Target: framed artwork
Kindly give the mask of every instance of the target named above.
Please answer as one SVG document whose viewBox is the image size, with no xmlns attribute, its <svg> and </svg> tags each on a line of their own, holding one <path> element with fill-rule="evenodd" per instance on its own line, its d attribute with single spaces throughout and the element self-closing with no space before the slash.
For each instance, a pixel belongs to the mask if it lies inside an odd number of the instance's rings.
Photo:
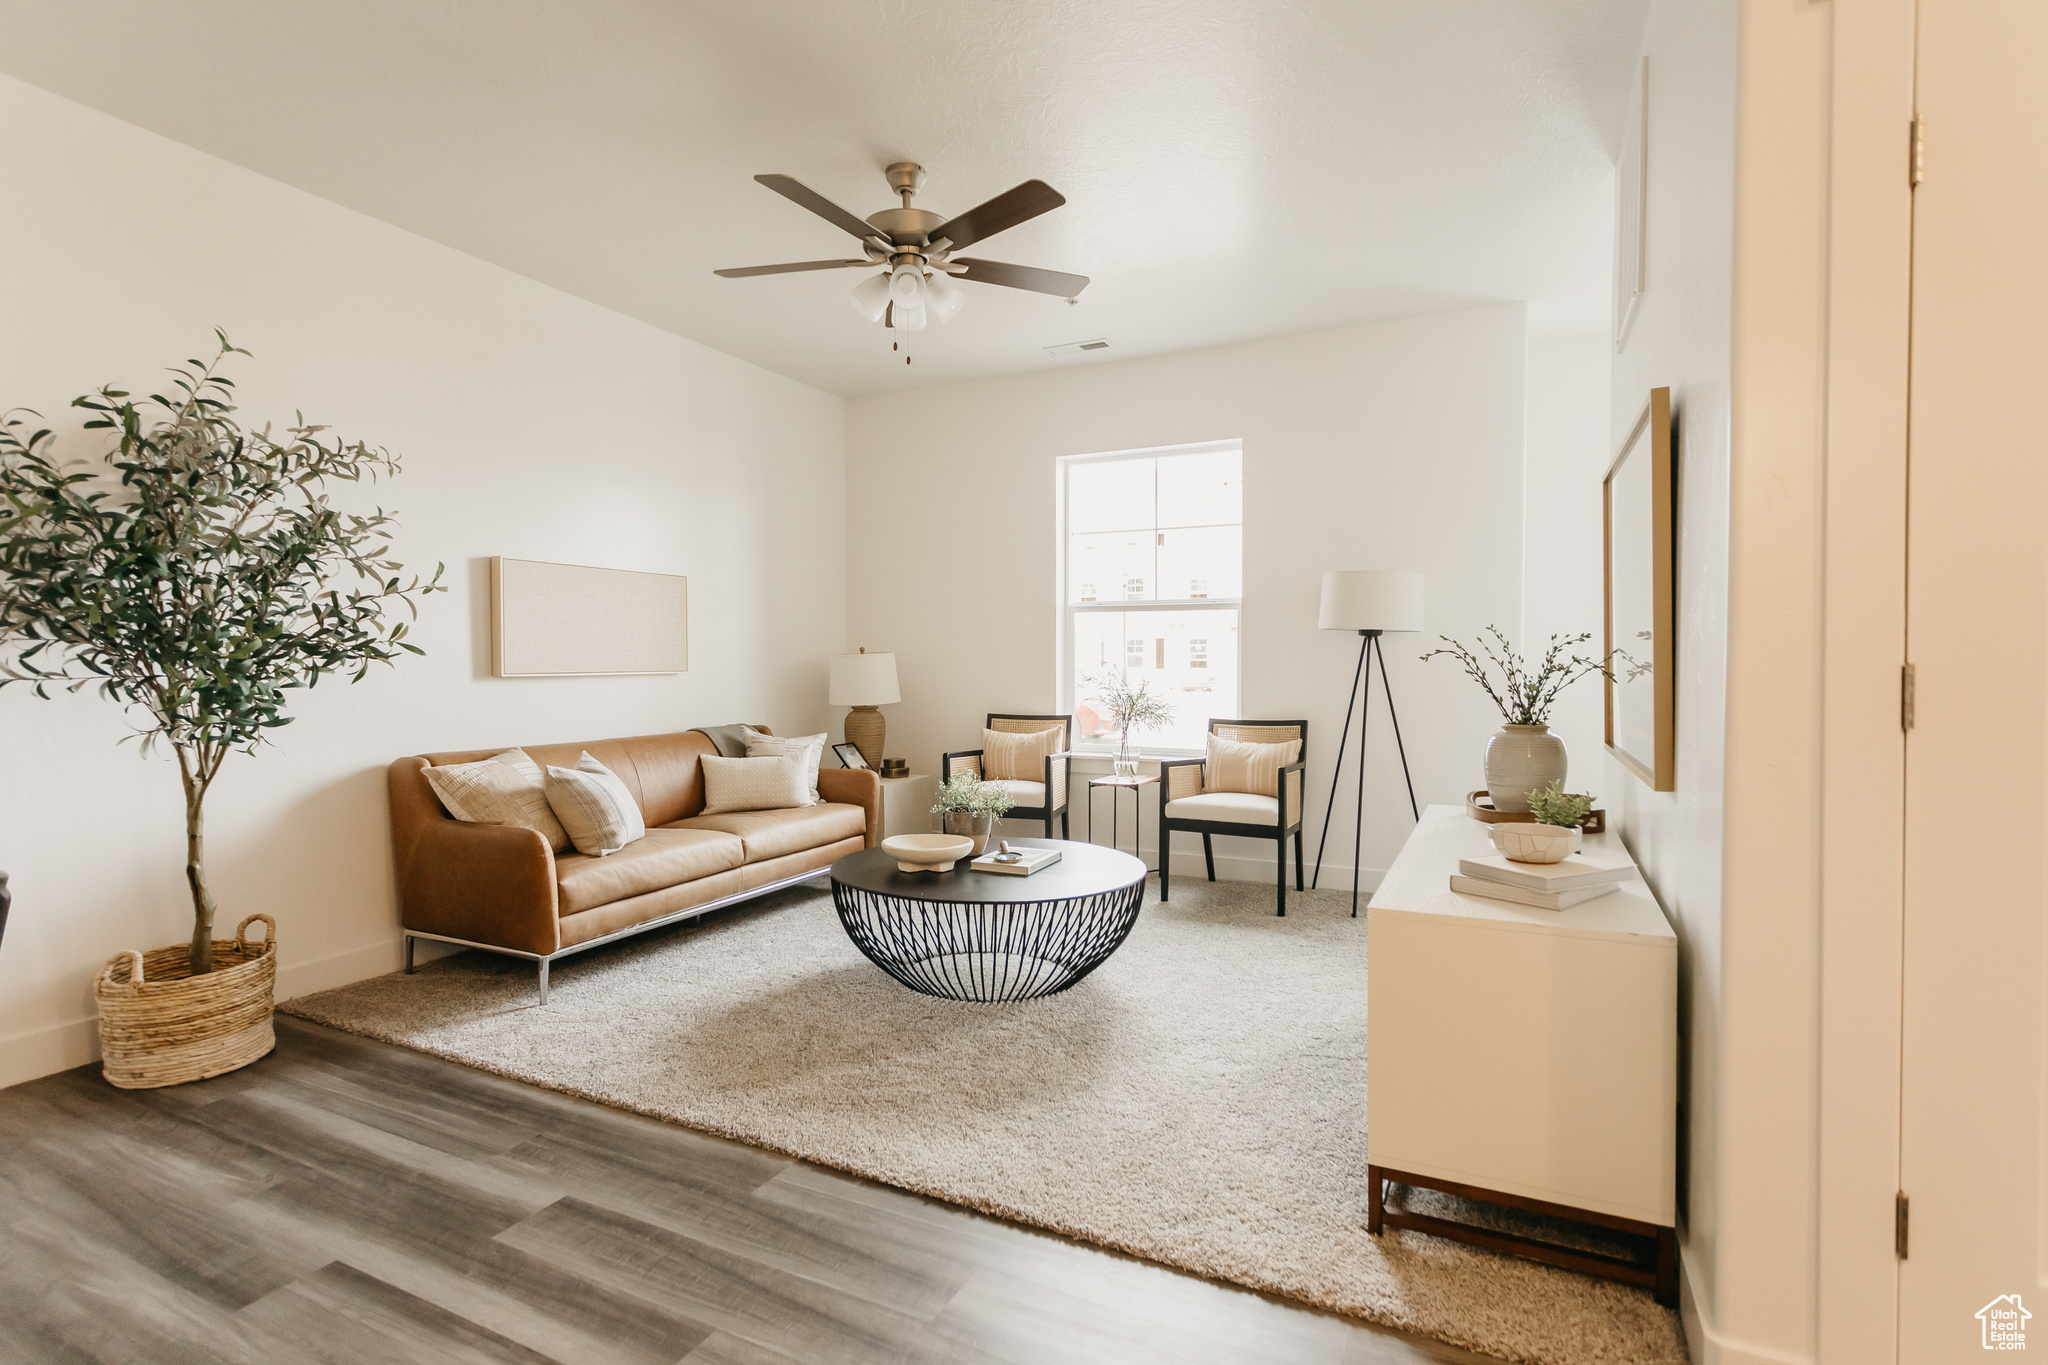
<svg viewBox="0 0 2048 1365">
<path fill-rule="evenodd" d="M 689 671 L 687 578 L 683 576 L 495 557 L 491 559 L 493 675 L 501 678 L 623 674 L 675 674 Z"/>
<path fill-rule="evenodd" d="M 848 742 L 831 746 L 844 767 L 851 769 L 865 769 L 869 767 L 856 745 Z"/>
<path fill-rule="evenodd" d="M 1604 526 L 1604 642 L 1613 676 L 1605 683 L 1605 744 L 1608 752 L 1655 791 L 1675 791 L 1675 464 L 1669 387 L 1654 389 L 1603 480 Z"/>
</svg>

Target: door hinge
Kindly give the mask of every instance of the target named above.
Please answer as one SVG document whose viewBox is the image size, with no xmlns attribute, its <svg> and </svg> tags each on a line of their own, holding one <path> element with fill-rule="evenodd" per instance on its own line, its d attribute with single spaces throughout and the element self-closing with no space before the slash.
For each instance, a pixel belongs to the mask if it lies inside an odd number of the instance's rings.
<svg viewBox="0 0 2048 1365">
<path fill-rule="evenodd" d="M 1895 1255 L 1898 1260 L 1908 1259 L 1910 1201 L 1906 1193 L 1901 1190 L 1895 1195 Z"/>
<path fill-rule="evenodd" d="M 1910 138 L 1909 145 L 1909 188 L 1918 188 L 1924 177 L 1925 137 L 1925 121 L 1916 116 L 1909 125 Z"/>
<path fill-rule="evenodd" d="M 1910 663 L 1902 665 L 1901 674 L 1900 718 L 1903 731 L 1910 731 L 1915 727 L 1916 689 L 1915 666 Z"/>
</svg>

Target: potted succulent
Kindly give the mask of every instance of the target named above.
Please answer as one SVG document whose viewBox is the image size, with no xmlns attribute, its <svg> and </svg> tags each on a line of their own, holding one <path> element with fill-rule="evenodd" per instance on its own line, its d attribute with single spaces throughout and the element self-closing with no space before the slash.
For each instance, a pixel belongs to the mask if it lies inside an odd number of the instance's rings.
<svg viewBox="0 0 2048 1365">
<path fill-rule="evenodd" d="M 1553 634 L 1541 662 L 1531 667 L 1499 628 L 1489 625 L 1475 650 L 1449 637 L 1440 637 L 1446 646 L 1420 656 L 1425 661 L 1444 654 L 1458 661 L 1499 710 L 1505 724 L 1488 740 L 1483 761 L 1487 788 L 1493 806 L 1501 812 L 1522 813 L 1530 811 L 1530 792 L 1564 780 L 1568 770 L 1568 755 L 1563 741 L 1548 731 L 1549 713 L 1562 691 L 1591 674 L 1611 679 L 1610 659 L 1632 662 L 1618 650 L 1607 659 L 1587 658 L 1573 651 L 1593 638 L 1588 632 L 1568 637 Z"/>
<path fill-rule="evenodd" d="M 942 786 L 932 813 L 941 817 L 943 833 L 966 837 L 973 841 L 972 858 L 981 855 L 994 831 L 995 822 L 1011 809 L 1014 803 L 1008 789 L 998 782 L 984 780 L 972 772 L 961 772 Z"/>
<path fill-rule="evenodd" d="M 1136 777 L 1141 756 L 1131 737 L 1133 733 L 1160 728 L 1172 720 L 1174 705 L 1163 697 L 1151 694 L 1149 680 L 1141 680 L 1134 688 L 1122 673 L 1111 671 L 1086 681 L 1093 699 L 1100 707 L 1102 715 L 1116 728 L 1117 737 L 1112 755 L 1114 774 L 1120 777 Z"/>
<path fill-rule="evenodd" d="M 1554 782 L 1529 794 L 1528 803 L 1534 822 L 1501 822 L 1488 827 L 1496 848 L 1509 860 L 1542 864 L 1556 863 L 1580 850 L 1583 825 L 1592 808 L 1591 796 L 1564 793 L 1560 782 Z"/>
<path fill-rule="evenodd" d="M 204 802 L 229 753 L 252 753 L 285 724 L 288 693 L 334 673 L 359 682 L 371 665 L 418 652 L 394 612 L 441 588 L 438 580 L 407 579 L 389 553 L 393 517 L 345 513 L 329 505 L 326 487 L 398 473 L 398 460 L 382 449 L 332 438 L 301 417 L 281 434 L 245 428 L 234 416 L 232 383 L 217 370 L 237 349 L 219 332 L 218 354 L 173 370 L 167 391 L 140 400 L 110 385 L 73 401 L 91 415 L 83 426 L 116 438 L 95 458 L 58 462 L 50 429 L 29 430 L 20 410 L 0 415 L 0 686 L 21 682 L 45 698 L 53 684 L 74 692 L 89 685 L 136 715 L 143 753 L 166 746 L 180 767 L 186 834 L 185 876 L 194 912 L 191 943 L 115 957 L 96 981 L 105 1076 L 126 1089 L 172 1084 L 236 1069 L 270 1050 L 275 921 L 248 915 L 230 940 L 214 939 L 215 904 L 204 862 Z M 249 942 L 248 926 L 259 919 L 269 926 L 260 942 Z"/>
</svg>

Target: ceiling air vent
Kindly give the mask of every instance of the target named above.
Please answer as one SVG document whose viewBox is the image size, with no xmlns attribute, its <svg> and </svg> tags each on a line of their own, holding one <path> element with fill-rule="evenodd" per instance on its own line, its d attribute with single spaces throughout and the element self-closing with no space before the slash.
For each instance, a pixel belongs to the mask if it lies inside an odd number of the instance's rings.
<svg viewBox="0 0 2048 1365">
<path fill-rule="evenodd" d="M 1095 339 L 1055 345 L 1044 348 L 1050 356 L 1061 357 L 1098 351 L 1109 347 L 1110 343 L 1105 339 Z"/>
</svg>

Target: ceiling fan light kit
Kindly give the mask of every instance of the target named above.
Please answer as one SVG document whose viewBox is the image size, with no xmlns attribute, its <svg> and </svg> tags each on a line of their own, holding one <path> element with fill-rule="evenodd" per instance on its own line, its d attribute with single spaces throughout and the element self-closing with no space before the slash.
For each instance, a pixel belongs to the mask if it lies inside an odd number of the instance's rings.
<svg viewBox="0 0 2048 1365">
<path fill-rule="evenodd" d="M 923 329 L 928 314 L 942 324 L 951 320 L 966 302 L 966 294 L 951 277 L 1064 297 L 1071 305 L 1089 282 L 1088 277 L 973 258 L 952 259 L 953 252 L 1063 205 L 1064 197 L 1043 182 L 1032 179 L 952 219 L 912 206 L 911 200 L 924 183 L 925 171 L 915 163 L 899 162 L 886 167 L 887 182 L 903 203 L 861 220 L 787 175 L 756 175 L 757 181 L 861 240 L 864 259 L 825 260 L 716 270 L 715 275 L 731 278 L 842 268 L 887 267 L 855 287 L 848 300 L 863 317 L 903 332 Z"/>
</svg>

